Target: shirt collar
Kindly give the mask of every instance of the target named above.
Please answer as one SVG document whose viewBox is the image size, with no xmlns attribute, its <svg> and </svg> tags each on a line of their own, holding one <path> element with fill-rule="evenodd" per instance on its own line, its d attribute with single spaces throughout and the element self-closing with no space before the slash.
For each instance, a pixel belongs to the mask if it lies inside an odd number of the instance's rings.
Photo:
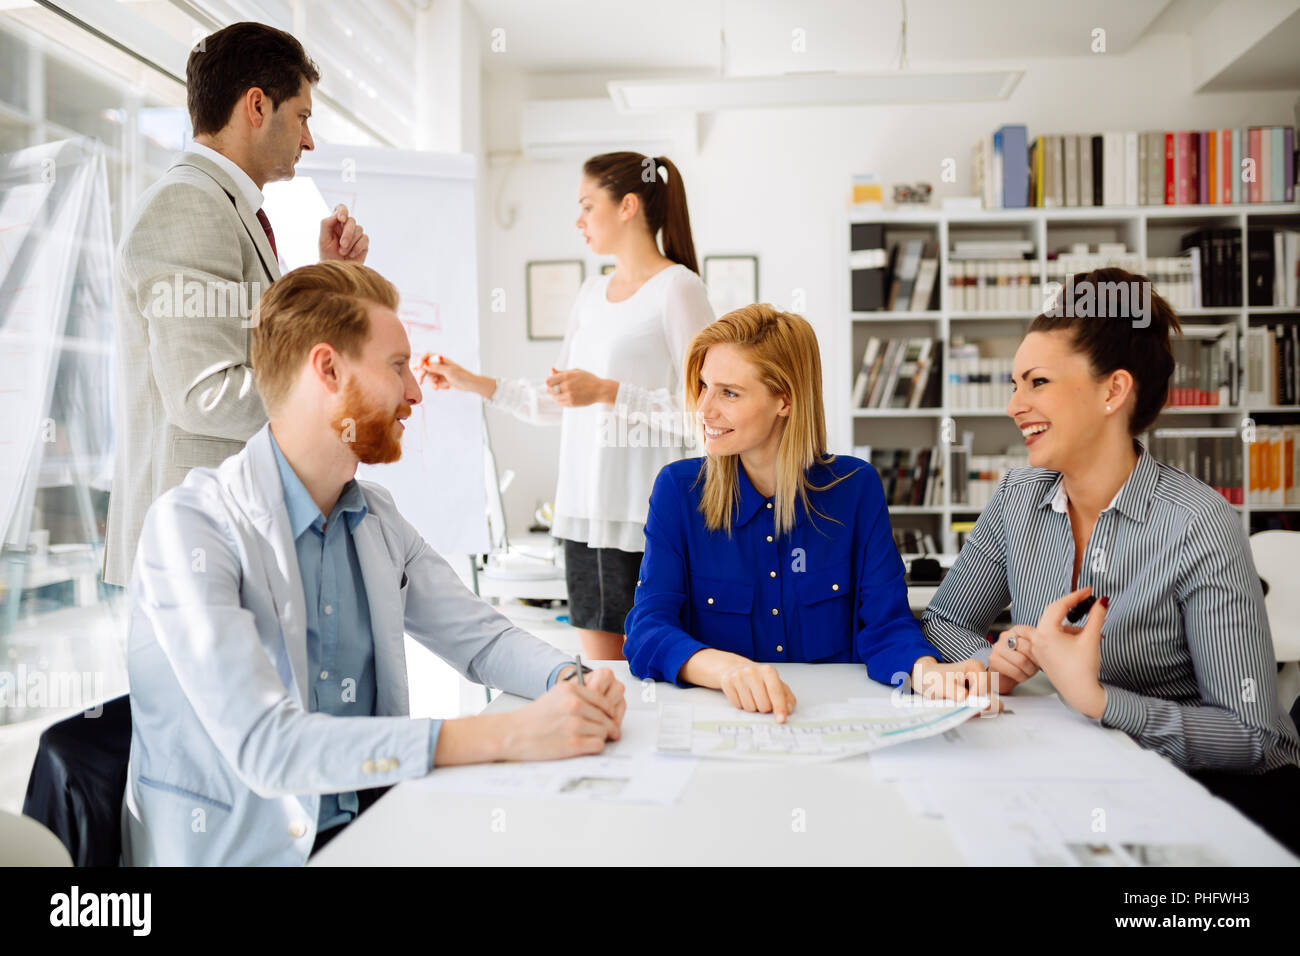
<svg viewBox="0 0 1300 956">
<path fill-rule="evenodd" d="M 1138 453 L 1138 460 L 1131 474 L 1104 510 L 1115 507 L 1126 516 L 1138 521 L 1145 521 L 1151 496 L 1157 482 L 1159 470 L 1158 464 L 1139 441 L 1134 440 L 1134 446 Z M 1067 513 L 1068 497 L 1064 489 L 1063 476 L 1058 472 L 1056 478 L 1039 502 L 1039 508 L 1050 507 L 1058 513 Z"/>
<path fill-rule="evenodd" d="M 315 527 L 319 531 L 325 520 L 319 508 L 302 482 L 279 448 L 273 434 L 268 430 L 281 480 L 293 538 L 297 540 L 307 529 Z M 346 484 L 332 512 L 331 520 L 342 514 L 346 516 L 349 531 L 353 531 L 369 510 L 357 481 L 353 479 Z"/>
<path fill-rule="evenodd" d="M 771 499 L 766 498 L 757 491 L 749 480 L 742 463 L 738 459 L 736 465 L 739 490 L 738 502 L 735 526 L 739 527 L 748 523 Z"/>
<path fill-rule="evenodd" d="M 249 205 L 255 212 L 261 209 L 263 202 L 263 194 L 245 171 L 229 158 L 217 151 L 200 143 L 192 141 L 186 146 L 186 150 L 200 155 L 214 163 L 231 177 L 236 187 Z"/>
</svg>

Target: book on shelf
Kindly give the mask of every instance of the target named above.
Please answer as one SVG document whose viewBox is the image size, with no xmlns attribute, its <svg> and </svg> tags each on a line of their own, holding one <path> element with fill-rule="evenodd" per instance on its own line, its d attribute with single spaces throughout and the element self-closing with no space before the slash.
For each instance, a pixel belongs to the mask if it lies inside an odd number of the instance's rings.
<svg viewBox="0 0 1300 956">
<path fill-rule="evenodd" d="M 1240 398 L 1239 352 L 1237 327 L 1232 325 L 1208 325 L 1182 324 L 1182 335 L 1171 337 L 1171 343 L 1175 364 L 1170 384 L 1168 407 L 1219 406 L 1237 406 Z"/>
<path fill-rule="evenodd" d="M 1027 138 L 1024 153 L 1029 176 L 1025 191 L 1033 207 L 1174 205 L 1295 202 L 1295 128 L 1289 125 L 1190 131 L 1109 131 L 1098 134 L 1047 134 Z M 996 189 L 990 189 L 996 133 L 985 147 L 976 144 L 976 161 L 985 167 L 975 177 L 985 188 L 985 206 L 996 209 Z M 1004 172 L 1020 154 L 1018 145 L 1013 149 L 1004 133 L 997 150 Z M 1243 185 L 1240 172 L 1248 159 L 1256 174 Z"/>
<path fill-rule="evenodd" d="M 939 341 L 931 338 L 884 338 L 872 335 L 867 342 L 854 384 L 853 403 L 854 408 L 898 409 L 938 407 L 940 398 Z"/>
<path fill-rule="evenodd" d="M 1248 408 L 1300 405 L 1300 322 L 1292 321 L 1251 327 L 1246 330 L 1243 345 L 1243 404 Z"/>
<path fill-rule="evenodd" d="M 900 528 L 894 527 L 892 531 L 893 540 L 901 556 L 938 554 L 939 550 L 932 535 L 913 528 Z"/>
<path fill-rule="evenodd" d="M 854 455 L 871 463 L 881 478 L 887 506 L 936 507 L 942 505 L 942 448 L 938 446 L 915 448 L 884 448 L 871 445 L 863 445 L 854 447 Z"/>
<path fill-rule="evenodd" d="M 1204 228 L 1182 235 L 1179 246 L 1184 250 L 1196 249 L 1200 265 L 1200 301 L 1203 307 L 1237 307 L 1241 306 L 1242 268 L 1242 248 L 1240 231 L 1235 228 Z"/>
<path fill-rule="evenodd" d="M 936 307 L 933 303 L 939 269 L 939 247 L 937 241 L 917 238 L 888 243 L 883 224 L 874 223 L 856 223 L 851 226 L 850 272 L 851 276 L 851 309 L 856 312 L 881 311 L 926 311 Z"/>
<path fill-rule="evenodd" d="M 1300 304 L 1297 300 L 1297 277 L 1300 272 L 1300 231 L 1292 229 L 1275 229 L 1252 227 L 1247 232 L 1246 276 L 1247 280 L 1247 305 L 1252 306 L 1271 306 L 1294 307 Z"/>
<path fill-rule="evenodd" d="M 1248 444 L 1250 480 L 1247 501 L 1252 505 L 1300 505 L 1300 425 L 1257 426 L 1254 441 Z"/>
<path fill-rule="evenodd" d="M 948 361 L 948 401 L 953 411 L 974 410 L 1004 410 L 1011 394 L 1013 358 L 980 358 L 978 345 L 971 343 L 950 345 Z"/>
<path fill-rule="evenodd" d="M 984 311 L 1029 312 L 1041 307 L 1042 290 L 1036 261 L 1020 259 L 977 259 L 954 259 L 949 262 L 949 301 L 951 308 L 957 311 Z"/>
<path fill-rule="evenodd" d="M 1244 504 L 1242 444 L 1240 434 L 1235 428 L 1194 429 L 1190 428 L 1159 428 L 1152 433 L 1150 452 L 1154 458 L 1183 471 L 1219 492 L 1230 504 Z"/>
<path fill-rule="evenodd" d="M 851 308 L 855 311 L 871 311 L 884 309 L 888 263 L 883 225 L 874 223 L 853 223 L 851 227 L 849 266 L 851 274 Z"/>
<path fill-rule="evenodd" d="M 1006 125 L 977 139 L 972 150 L 974 194 L 980 198 L 984 209 L 1023 208 L 1030 204 L 1028 192 L 1029 176 L 1029 163 L 1027 145 L 1027 128 L 1022 125 Z"/>
<path fill-rule="evenodd" d="M 1029 466 L 1028 455 L 1025 451 L 1014 452 L 1009 449 L 1006 453 L 998 455 L 972 455 L 965 446 L 953 446 L 950 450 L 953 479 L 952 499 L 954 509 L 969 511 L 982 510 L 988 503 L 1001 480 L 1013 468 Z"/>
</svg>

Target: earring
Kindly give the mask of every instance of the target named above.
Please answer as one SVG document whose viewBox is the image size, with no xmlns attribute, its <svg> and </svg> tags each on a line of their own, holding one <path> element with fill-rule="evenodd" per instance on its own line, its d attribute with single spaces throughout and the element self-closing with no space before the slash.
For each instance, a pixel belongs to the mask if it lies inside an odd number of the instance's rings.
<svg viewBox="0 0 1300 956">
<path fill-rule="evenodd" d="M 1105 407 L 1105 411 L 1109 412 L 1111 411 L 1111 407 L 1108 403 Z"/>
</svg>

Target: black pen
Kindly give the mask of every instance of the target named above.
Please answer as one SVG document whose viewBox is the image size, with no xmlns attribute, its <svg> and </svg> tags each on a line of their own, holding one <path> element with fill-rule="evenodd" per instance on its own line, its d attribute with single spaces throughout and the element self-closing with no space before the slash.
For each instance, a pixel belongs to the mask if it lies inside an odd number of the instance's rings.
<svg viewBox="0 0 1300 956">
<path fill-rule="evenodd" d="M 1066 618 L 1069 623 L 1076 624 L 1088 613 L 1098 598 L 1091 595 L 1074 606 L 1067 614 Z"/>
</svg>

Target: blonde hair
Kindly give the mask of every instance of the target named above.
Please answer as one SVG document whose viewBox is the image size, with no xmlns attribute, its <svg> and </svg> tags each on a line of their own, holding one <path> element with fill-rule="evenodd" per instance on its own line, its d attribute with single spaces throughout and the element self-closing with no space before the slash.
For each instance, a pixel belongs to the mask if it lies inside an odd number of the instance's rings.
<svg viewBox="0 0 1300 956">
<path fill-rule="evenodd" d="M 394 285 L 374 270 L 360 264 L 330 260 L 292 270 L 268 287 L 253 311 L 250 358 L 259 394 L 269 411 L 281 402 L 289 393 L 305 359 L 316 344 L 324 342 L 350 357 L 358 355 L 370 332 L 368 306 L 374 304 L 396 310 L 400 298 Z"/>
<path fill-rule="evenodd" d="M 796 496 L 808 513 L 822 515 L 812 505 L 808 491 L 823 491 L 849 476 L 845 475 L 821 487 L 811 483 L 806 474 L 813 464 L 829 465 L 836 457 L 828 454 L 819 350 L 814 330 L 802 316 L 778 311 L 769 304 L 751 304 L 726 314 L 702 330 L 690 343 L 685 364 L 686 406 L 694 416 L 702 396 L 701 372 L 708 349 L 715 345 L 733 345 L 741 349 L 743 357 L 756 367 L 760 381 L 774 394 L 789 399 L 790 411 L 778 445 L 774 516 L 777 536 L 789 532 L 794 526 Z M 729 536 L 739 504 L 738 455 L 706 455 L 703 473 L 704 486 L 699 507 L 709 530 L 725 530 Z"/>
</svg>

